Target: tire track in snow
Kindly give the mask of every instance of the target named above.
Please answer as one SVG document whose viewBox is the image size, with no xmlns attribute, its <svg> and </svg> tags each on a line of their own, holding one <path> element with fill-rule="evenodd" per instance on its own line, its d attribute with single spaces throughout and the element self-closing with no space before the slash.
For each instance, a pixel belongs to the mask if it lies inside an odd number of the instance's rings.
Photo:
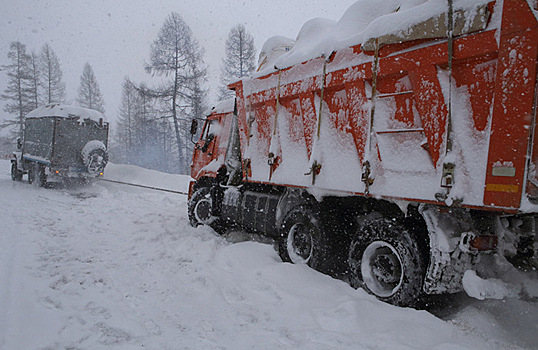
<svg viewBox="0 0 538 350">
<path fill-rule="evenodd" d="M 34 210 L 34 206 L 41 207 L 48 204 L 47 198 L 40 195 L 39 189 L 24 183 L 13 183 L 9 177 L 2 177 L 0 181 L 3 191 L 2 195 L 9 198 L 9 206 L 3 200 L 0 210 L 6 218 L 11 218 L 3 223 L 2 234 L 2 252 L 0 280 L 2 284 L 0 303 L 2 307 L 0 319 L 0 328 L 4 332 L 0 336 L 0 344 L 8 346 L 10 340 L 19 336 L 19 329 L 23 329 L 27 324 L 31 315 L 38 314 L 41 306 L 52 310 L 59 304 L 51 299 L 37 296 L 39 288 L 32 283 L 36 276 L 41 276 L 41 272 L 35 269 L 37 259 L 40 249 L 42 227 L 46 229 L 51 224 L 42 219 L 42 213 Z M 33 321 L 34 324 L 40 324 L 40 321 Z M 39 221 L 39 225 L 34 224 Z"/>
<path fill-rule="evenodd" d="M 52 315 L 53 323 L 60 323 L 58 334 L 48 335 L 51 340 L 50 349 L 66 346 L 77 347 L 84 343 L 93 342 L 103 345 L 117 344 L 130 341 L 134 337 L 120 328 L 108 324 L 111 313 L 107 306 L 99 305 L 105 294 L 114 288 L 112 281 L 105 270 L 116 268 L 109 260 L 106 266 L 101 265 L 100 257 L 92 252 L 91 245 L 84 247 L 82 234 L 94 234 L 102 222 L 98 216 L 103 214 L 100 210 L 100 206 L 95 204 L 85 206 L 83 202 L 90 198 L 96 199 L 103 193 L 95 192 L 93 187 L 88 191 L 51 190 L 39 188 L 22 183 L 1 183 L 3 187 L 12 187 L 12 191 L 3 194 L 13 197 L 12 210 L 7 212 L 8 216 L 15 218 L 16 227 L 10 227 L 7 233 L 2 235 L 2 252 L 7 250 L 7 254 L 2 254 L 1 266 L 2 296 L 0 300 L 3 311 L 0 318 L 7 327 L 2 327 L 5 334 L 0 337 L 0 344 L 13 348 L 35 348 L 36 342 L 29 341 L 27 347 L 20 347 L 24 342 L 21 334 L 17 334 L 17 329 L 26 329 L 23 319 L 32 314 L 39 315 L 43 314 Z M 32 291 L 32 286 L 19 280 L 28 281 L 37 278 L 47 287 Z M 99 248 L 106 253 L 108 248 L 104 245 Z M 19 293 L 28 288 L 31 293 Z M 12 283 L 19 283 L 12 288 Z"/>
</svg>

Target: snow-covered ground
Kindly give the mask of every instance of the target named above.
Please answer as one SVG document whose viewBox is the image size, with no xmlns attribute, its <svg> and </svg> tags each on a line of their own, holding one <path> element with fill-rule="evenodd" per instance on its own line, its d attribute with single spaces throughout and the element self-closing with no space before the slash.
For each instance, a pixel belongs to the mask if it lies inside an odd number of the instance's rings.
<svg viewBox="0 0 538 350">
<path fill-rule="evenodd" d="M 438 307 L 433 313 L 395 307 L 378 301 L 361 290 L 354 290 L 345 283 L 321 274 L 306 267 L 282 263 L 271 245 L 251 241 L 225 240 L 206 227 L 192 228 L 188 223 L 185 196 L 101 182 L 86 187 L 46 189 L 10 180 L 8 160 L 0 161 L 0 350 L 39 349 L 363 349 L 513 349 L 538 347 L 538 302 L 531 300 L 476 301 L 460 296 L 451 300 L 457 304 L 451 307 Z M 186 191 L 189 178 L 111 164 L 106 171 L 109 178 Z"/>
</svg>

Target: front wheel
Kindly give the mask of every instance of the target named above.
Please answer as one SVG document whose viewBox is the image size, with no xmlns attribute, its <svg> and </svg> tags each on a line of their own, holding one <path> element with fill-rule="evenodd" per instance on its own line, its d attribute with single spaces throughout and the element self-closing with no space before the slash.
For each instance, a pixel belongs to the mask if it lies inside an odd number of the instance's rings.
<svg viewBox="0 0 538 350">
<path fill-rule="evenodd" d="M 225 228 L 219 217 L 213 215 L 214 211 L 214 200 L 211 194 L 211 187 L 201 187 L 194 192 L 188 204 L 188 215 L 191 226 L 196 227 L 200 225 L 206 225 L 212 227 L 216 232 L 220 234 L 224 233 Z"/>
<path fill-rule="evenodd" d="M 320 270 L 325 266 L 324 261 L 326 258 L 328 246 L 319 221 L 318 217 L 313 210 L 308 207 L 301 206 L 292 210 L 287 216 L 282 227 L 279 245 L 279 255 L 284 262 L 291 262 L 295 264 L 306 264 L 316 270 Z"/>
<path fill-rule="evenodd" d="M 426 267 L 425 260 L 417 242 L 405 227 L 389 219 L 381 219 L 367 222 L 357 233 L 352 242 L 349 254 L 350 280 L 352 286 L 356 288 L 361 287 L 381 300 L 395 305 L 412 307 L 416 305 L 422 293 Z"/>
</svg>

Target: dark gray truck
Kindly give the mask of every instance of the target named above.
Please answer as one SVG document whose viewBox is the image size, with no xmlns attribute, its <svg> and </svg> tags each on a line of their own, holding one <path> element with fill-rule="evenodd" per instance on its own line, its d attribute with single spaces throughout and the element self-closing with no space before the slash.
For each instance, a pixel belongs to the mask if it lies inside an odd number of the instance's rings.
<svg viewBox="0 0 538 350">
<path fill-rule="evenodd" d="M 37 109 L 29 113 L 26 118 L 23 138 L 18 140 L 17 145 L 18 151 L 13 153 L 12 160 L 11 176 L 14 181 L 22 180 L 23 175 L 27 173 L 29 183 L 37 182 L 41 187 L 52 182 L 62 182 L 66 180 L 91 180 L 101 176 L 108 161 L 108 140 L 109 124 L 103 121 L 103 115 L 97 111 L 79 107 L 63 105 L 48 105 Z"/>
</svg>

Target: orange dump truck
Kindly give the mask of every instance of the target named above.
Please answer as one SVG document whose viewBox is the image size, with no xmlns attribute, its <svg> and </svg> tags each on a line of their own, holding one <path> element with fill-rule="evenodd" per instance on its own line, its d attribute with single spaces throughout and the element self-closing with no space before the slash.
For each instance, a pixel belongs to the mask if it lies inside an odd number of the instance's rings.
<svg viewBox="0 0 538 350">
<path fill-rule="evenodd" d="M 273 237 L 278 243 L 281 259 L 295 263 L 304 263 L 320 271 L 349 278 L 353 287 L 362 287 L 380 299 L 397 305 L 414 306 L 424 294 L 454 293 L 464 289 L 478 297 L 488 297 L 488 290 L 475 291 L 488 279 L 500 280 L 510 269 L 535 270 L 538 265 L 536 236 L 538 211 L 538 145 L 536 135 L 538 40 L 538 2 L 530 0 L 456 1 L 432 0 L 406 7 L 390 8 L 390 3 L 366 7 L 367 1 L 359 1 L 337 22 L 316 20 L 306 23 L 295 42 L 263 47 L 259 71 L 253 76 L 228 85 L 236 94 L 235 100 L 219 104 L 207 118 L 193 157 L 189 207 L 190 223 L 210 225 L 219 232 L 234 226 Z"/>
</svg>

